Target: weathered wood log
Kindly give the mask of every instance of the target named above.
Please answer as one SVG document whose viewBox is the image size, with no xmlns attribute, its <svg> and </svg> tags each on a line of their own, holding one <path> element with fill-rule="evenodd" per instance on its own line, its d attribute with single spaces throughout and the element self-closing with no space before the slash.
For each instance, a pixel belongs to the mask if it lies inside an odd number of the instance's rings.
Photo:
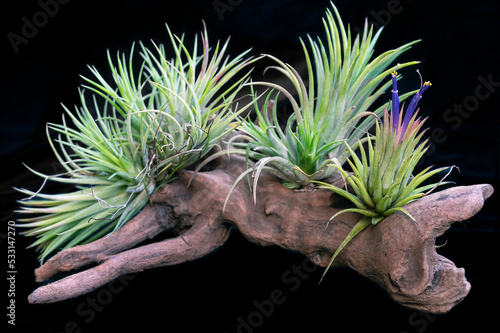
<svg viewBox="0 0 500 333">
<path fill-rule="evenodd" d="M 29 297 L 29 303 L 46 303 L 55 302 L 85 294 L 124 274 L 132 273 L 159 266 L 172 265 L 202 257 L 222 245 L 227 238 L 230 227 L 236 227 L 248 240 L 263 246 L 274 245 L 301 252 L 319 266 L 327 266 L 331 256 L 360 217 L 356 214 L 344 213 L 327 225 L 328 218 L 349 204 L 328 190 L 313 189 L 296 191 L 287 189 L 270 175 L 262 175 L 259 182 L 256 204 L 246 182 L 241 182 L 236 188 L 223 212 L 223 205 L 227 194 L 237 176 L 244 170 L 244 160 L 233 156 L 231 160 L 221 159 L 214 170 L 194 174 L 190 171 L 182 172 L 175 181 L 165 186 L 153 195 L 148 206 L 118 231 L 95 242 L 62 251 L 36 270 L 37 281 L 43 281 L 58 273 L 78 269 L 93 263 L 100 264 L 38 288 Z M 470 287 L 462 268 L 458 268 L 449 260 L 437 254 L 434 240 L 446 231 L 453 222 L 466 220 L 476 214 L 494 190 L 489 184 L 464 187 L 455 187 L 423 197 L 405 207 L 419 223 L 416 224 L 403 214 L 395 213 L 377 225 L 368 228 L 354 238 L 340 253 L 333 266 L 347 266 L 379 284 L 397 302 L 406 307 L 433 313 L 446 313 L 469 293 Z M 155 243 L 132 248 L 144 240 L 154 237 L 167 229 L 174 237 Z"/>
</svg>

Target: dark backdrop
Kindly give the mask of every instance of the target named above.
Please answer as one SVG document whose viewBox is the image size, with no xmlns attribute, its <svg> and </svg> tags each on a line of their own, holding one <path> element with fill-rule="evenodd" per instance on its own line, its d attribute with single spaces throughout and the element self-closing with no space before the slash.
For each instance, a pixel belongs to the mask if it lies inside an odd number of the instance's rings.
<svg viewBox="0 0 500 333">
<path fill-rule="evenodd" d="M 445 316 L 432 316 L 405 309 L 392 301 L 377 285 L 347 269 L 333 269 L 322 284 L 318 283 L 322 270 L 309 266 L 301 255 L 276 248 L 261 248 L 248 242 L 235 231 L 221 249 L 203 259 L 173 267 L 157 269 L 126 277 L 89 295 L 57 304 L 32 306 L 27 304 L 26 297 L 37 286 L 32 272 L 38 265 L 34 249 L 25 249 L 32 240 L 16 235 L 16 327 L 39 332 L 103 332 L 113 327 L 116 331 L 207 332 L 371 331 L 390 332 L 463 332 L 469 324 L 481 332 L 497 326 L 499 287 L 499 196 L 493 195 L 479 214 L 469 221 L 456 225 L 439 241 L 447 244 L 437 251 L 465 269 L 473 288 L 465 300 Z M 189 39 L 202 28 L 202 19 L 206 22 L 212 40 L 231 38 L 230 51 L 236 53 L 253 47 L 254 54 L 271 53 L 295 65 L 302 59 L 298 38 L 322 33 L 321 17 L 329 1 L 202 0 L 162 1 L 153 0 L 95 1 L 41 0 L 10 3 L 2 8 L 3 37 L 1 94 L 8 105 L 1 108 L 0 156 L 3 167 L 1 194 L 2 222 L 15 219 L 16 200 L 20 198 L 11 186 L 38 189 L 41 180 L 27 172 L 21 162 L 51 174 L 57 165 L 45 138 L 45 123 L 61 121 L 61 103 L 70 106 L 78 103 L 77 87 L 81 83 L 80 74 L 88 74 L 87 64 L 106 67 L 106 49 L 128 51 L 133 42 L 139 40 L 166 41 L 165 22 L 177 34 L 185 33 Z M 420 103 L 422 115 L 428 115 L 433 153 L 425 156 L 424 165 L 459 166 L 461 172 L 454 172 L 452 178 L 459 186 L 487 182 L 498 188 L 500 167 L 500 70 L 499 66 L 500 4 L 496 1 L 478 0 L 472 1 L 350 0 L 335 2 L 344 20 L 356 30 L 363 26 L 365 16 L 373 24 L 386 26 L 377 48 L 379 52 L 419 38 L 423 40 L 400 60 L 422 60 L 418 68 L 433 84 Z M 400 83 L 400 92 L 418 88 L 419 80 L 414 68 L 401 71 L 406 78 Z M 278 304 L 270 308 L 267 301 L 272 293 L 282 293 Z M 2 257 L 6 258 L 6 223 L 2 223 Z M 0 292 L 6 297 L 8 286 Z M 8 318 L 2 313 L 2 324 Z"/>
</svg>

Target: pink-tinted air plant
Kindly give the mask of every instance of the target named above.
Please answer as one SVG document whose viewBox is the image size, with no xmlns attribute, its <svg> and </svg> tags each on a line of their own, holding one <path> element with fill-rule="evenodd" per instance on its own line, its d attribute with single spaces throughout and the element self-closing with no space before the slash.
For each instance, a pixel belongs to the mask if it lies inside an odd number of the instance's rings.
<svg viewBox="0 0 500 333">
<path fill-rule="evenodd" d="M 391 214 L 398 212 L 405 214 L 414 223 L 419 223 L 404 209 L 405 205 L 424 196 L 438 186 L 447 183 L 442 181 L 426 185 L 422 184 L 432 176 L 448 168 L 447 167 L 431 170 L 431 166 L 417 174 L 413 174 L 414 169 L 428 148 L 427 140 L 420 142 L 425 132 L 420 130 L 425 120 L 418 118 L 417 105 L 423 94 L 430 86 L 430 82 L 422 83 L 419 90 L 412 99 L 403 117 L 404 105 L 400 110 L 397 86 L 397 73 L 395 70 L 392 74 L 392 107 L 390 112 L 384 111 L 383 120 L 379 120 L 376 124 L 376 132 L 375 137 L 366 137 L 367 149 L 359 141 L 359 158 L 351 147 L 347 146 L 350 156 L 347 162 L 353 171 L 350 175 L 338 162 L 334 165 L 342 174 L 346 184 L 345 188 L 339 188 L 327 183 L 318 182 L 322 188 L 329 189 L 351 201 L 355 207 L 342 210 L 331 217 L 330 221 L 335 219 L 339 215 L 346 212 L 353 212 L 361 214 L 362 218 L 354 227 L 334 254 L 328 267 L 346 244 L 360 232 L 369 226 L 378 224 Z"/>
</svg>

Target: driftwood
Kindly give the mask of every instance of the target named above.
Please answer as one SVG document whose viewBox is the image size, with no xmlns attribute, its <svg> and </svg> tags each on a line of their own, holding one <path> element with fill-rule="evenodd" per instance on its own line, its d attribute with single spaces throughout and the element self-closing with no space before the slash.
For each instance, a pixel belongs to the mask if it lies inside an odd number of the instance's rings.
<svg viewBox="0 0 500 333">
<path fill-rule="evenodd" d="M 142 271 L 149 268 L 176 264 L 202 257 L 223 244 L 228 237 L 230 227 L 236 227 L 250 241 L 264 246 L 275 245 L 303 253 L 319 266 L 326 266 L 333 253 L 361 216 L 346 212 L 327 225 L 327 220 L 340 209 L 345 208 L 348 203 L 328 190 L 311 189 L 298 191 L 288 190 L 269 175 L 260 175 L 256 204 L 245 180 L 235 189 L 224 211 L 222 209 L 226 196 L 235 179 L 244 169 L 244 160 L 233 156 L 230 161 L 221 157 L 213 170 L 194 174 L 190 171 L 182 172 L 175 181 L 165 186 L 152 196 L 150 204 L 118 231 L 94 242 L 62 251 L 36 270 L 36 281 L 43 281 L 59 273 L 81 268 L 90 264 L 99 264 L 40 287 L 29 296 L 29 303 L 52 303 L 79 296 L 96 289 L 121 275 Z M 446 313 L 469 293 L 470 285 L 464 274 L 464 270 L 436 252 L 435 239 L 446 231 L 453 222 L 466 220 L 476 214 L 482 207 L 485 199 L 493 193 L 493 187 L 486 184 L 463 187 L 455 187 L 431 194 L 405 207 L 419 223 L 416 224 L 403 214 L 395 213 L 376 226 L 371 226 L 355 237 L 341 252 L 334 262 L 334 266 L 347 266 L 379 284 L 397 302 L 406 307 L 432 313 Z M 133 247 L 166 231 L 174 236 L 155 243 Z"/>
</svg>

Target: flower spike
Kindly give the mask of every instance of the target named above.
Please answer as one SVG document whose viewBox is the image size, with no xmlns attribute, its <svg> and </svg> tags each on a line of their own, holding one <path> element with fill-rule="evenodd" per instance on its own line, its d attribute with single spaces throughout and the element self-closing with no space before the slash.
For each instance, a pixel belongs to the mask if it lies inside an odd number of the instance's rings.
<svg viewBox="0 0 500 333">
<path fill-rule="evenodd" d="M 391 121 L 393 129 L 396 129 L 399 123 L 399 97 L 397 87 L 397 67 L 400 65 L 398 64 L 395 69 L 394 72 L 391 73 L 392 77 L 392 83 L 393 87 L 391 91 L 392 95 L 392 107 L 391 109 L 393 113 L 391 119 L 393 121 Z"/>
<path fill-rule="evenodd" d="M 412 99 L 406 111 L 405 116 L 403 122 L 403 133 L 404 133 L 412 117 L 416 107 L 424 92 L 432 85 L 429 81 L 425 81 L 427 82 L 422 83 L 420 89 L 415 95 Z M 419 71 L 417 69 L 417 72 L 420 76 L 422 82 L 422 78 Z"/>
</svg>

